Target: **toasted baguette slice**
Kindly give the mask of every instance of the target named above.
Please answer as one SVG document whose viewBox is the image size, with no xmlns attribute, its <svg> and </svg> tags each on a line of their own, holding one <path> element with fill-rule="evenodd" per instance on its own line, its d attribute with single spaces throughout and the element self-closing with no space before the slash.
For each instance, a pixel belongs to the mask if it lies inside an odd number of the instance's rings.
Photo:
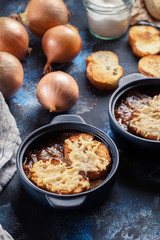
<svg viewBox="0 0 160 240">
<path fill-rule="evenodd" d="M 87 178 L 85 173 L 81 171 L 81 172 L 74 168 L 67 166 L 67 164 L 61 161 L 55 160 L 50 160 L 52 159 L 48 160 L 41 160 L 34 163 L 33 167 L 30 171 L 30 178 L 32 182 L 33 182 L 39 187 L 48 191 L 61 194 L 72 194 L 79 193 L 85 191 L 89 189 L 90 185 L 88 178 Z"/>
<path fill-rule="evenodd" d="M 138 65 L 139 72 L 147 76 L 152 77 L 156 77 L 160 78 L 160 55 L 149 55 L 144 57 L 139 60 Z"/>
<path fill-rule="evenodd" d="M 130 44 L 134 55 L 141 57 L 148 55 L 158 54 L 160 51 L 160 39 L 159 32 L 155 27 L 149 26 L 145 26 L 141 25 L 139 26 L 132 26 L 129 31 L 129 44 Z"/>
<path fill-rule="evenodd" d="M 72 162 L 71 167 L 76 168 L 80 171 L 82 171 L 86 172 L 89 179 L 93 180 L 98 179 L 106 175 L 106 174 L 109 169 L 111 162 L 111 160 L 108 148 L 101 142 L 96 140 L 94 140 L 94 136 L 90 134 L 83 133 L 72 136 L 68 139 L 65 140 L 64 149 L 64 153 L 66 158 L 71 162 Z"/>
<path fill-rule="evenodd" d="M 101 90 L 112 90 L 116 89 L 118 85 L 118 81 L 123 75 L 123 69 L 119 64 L 118 58 L 117 55 L 112 52 L 108 51 L 99 51 L 97 52 L 91 54 L 91 55 L 87 57 L 86 61 L 86 65 L 87 69 L 86 68 L 87 73 L 87 77 L 91 84 L 93 84 L 93 86 Z"/>
<path fill-rule="evenodd" d="M 151 15 L 153 17 L 159 20 L 160 20 L 160 1 L 158 0 L 144 0 L 145 5 L 148 11 Z"/>
</svg>

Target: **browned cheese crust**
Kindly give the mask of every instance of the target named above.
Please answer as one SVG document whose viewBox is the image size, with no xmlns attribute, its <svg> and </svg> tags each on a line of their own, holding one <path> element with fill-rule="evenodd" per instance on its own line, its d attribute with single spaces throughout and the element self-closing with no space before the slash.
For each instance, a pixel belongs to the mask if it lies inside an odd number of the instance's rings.
<svg viewBox="0 0 160 240">
<path fill-rule="evenodd" d="M 86 172 L 89 179 L 93 180 L 101 178 L 106 175 L 109 169 L 111 162 L 111 160 L 108 148 L 102 142 L 95 140 L 94 141 L 94 136 L 90 134 L 82 133 L 83 134 L 78 134 L 69 138 L 69 139 L 65 140 L 64 149 L 64 153 L 67 160 L 71 162 L 71 166 L 77 168 Z"/>
<path fill-rule="evenodd" d="M 48 160 L 41 160 L 35 163 L 34 163 L 33 167 L 30 171 L 30 177 L 29 175 L 30 180 L 34 183 L 39 187 L 48 191 L 60 194 L 74 194 L 82 192 L 88 190 L 90 186 L 88 178 L 87 178 L 85 173 L 81 171 L 81 172 L 74 168 L 67 166 L 64 162 L 56 160 L 50 160 L 52 159 Z"/>
<path fill-rule="evenodd" d="M 149 101 L 148 105 L 144 106 L 143 108 L 139 109 L 132 114 L 129 125 L 129 128 L 131 131 L 133 133 L 144 138 L 152 140 L 160 140 L 160 95 L 156 95 L 151 101 Z"/>
<path fill-rule="evenodd" d="M 139 72 L 149 77 L 156 77 L 160 78 L 160 55 L 149 55 L 144 57 L 139 60 L 138 65 Z"/>
</svg>

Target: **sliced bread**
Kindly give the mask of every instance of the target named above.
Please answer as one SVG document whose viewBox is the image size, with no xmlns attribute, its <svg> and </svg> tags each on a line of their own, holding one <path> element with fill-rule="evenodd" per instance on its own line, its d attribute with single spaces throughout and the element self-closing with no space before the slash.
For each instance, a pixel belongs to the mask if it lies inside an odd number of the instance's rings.
<svg viewBox="0 0 160 240">
<path fill-rule="evenodd" d="M 144 57 L 139 60 L 138 65 L 139 72 L 149 77 L 156 77 L 160 78 L 160 55 L 149 55 Z"/>
<path fill-rule="evenodd" d="M 148 11 L 151 15 L 153 17 L 159 20 L 160 20 L 160 0 L 144 0 L 145 5 Z"/>
<path fill-rule="evenodd" d="M 87 57 L 86 61 L 86 65 L 87 69 L 86 68 L 87 73 L 87 77 L 91 84 L 95 87 L 101 90 L 112 90 L 116 89 L 118 85 L 118 81 L 123 75 L 123 69 L 119 64 L 118 56 L 114 53 L 110 51 L 98 51 L 94 53 Z"/>
<path fill-rule="evenodd" d="M 150 26 L 138 25 L 140 26 L 135 25 L 137 26 L 132 26 L 129 31 L 129 44 L 130 44 L 134 55 L 141 57 L 148 55 L 158 54 L 160 51 L 160 40 L 159 31 L 154 27 Z"/>
</svg>

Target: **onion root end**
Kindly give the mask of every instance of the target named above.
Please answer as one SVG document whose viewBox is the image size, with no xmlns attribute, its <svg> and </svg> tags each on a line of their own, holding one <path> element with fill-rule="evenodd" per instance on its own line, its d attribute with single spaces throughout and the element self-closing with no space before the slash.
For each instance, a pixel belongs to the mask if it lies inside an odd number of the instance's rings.
<svg viewBox="0 0 160 240">
<path fill-rule="evenodd" d="M 47 62 L 44 68 L 43 73 L 44 75 L 51 72 L 52 70 L 52 68 L 50 64 L 48 63 Z"/>
<path fill-rule="evenodd" d="M 12 18 L 21 22 L 21 16 L 17 14 L 12 14 L 11 13 L 10 18 Z"/>
</svg>

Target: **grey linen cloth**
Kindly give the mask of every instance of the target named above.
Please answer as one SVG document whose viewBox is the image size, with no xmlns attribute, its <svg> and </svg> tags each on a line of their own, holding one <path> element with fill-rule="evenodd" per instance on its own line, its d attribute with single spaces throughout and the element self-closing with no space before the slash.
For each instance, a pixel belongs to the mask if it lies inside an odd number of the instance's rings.
<svg viewBox="0 0 160 240">
<path fill-rule="evenodd" d="M 14 240 L 8 232 L 3 229 L 1 225 L 0 226 L 0 240 Z"/>
<path fill-rule="evenodd" d="M 0 193 L 1 193 L 3 189 L 7 184 L 9 181 L 13 176 L 16 170 L 16 154 L 19 146 L 21 142 L 21 139 L 19 135 L 19 130 L 18 130 L 16 122 L 14 118 L 10 112 L 9 108 L 1 92 L 0 93 Z M 0 240 L 4 240 L 13 239 L 5 230 L 4 231 L 1 225 L 0 226 Z"/>
</svg>

